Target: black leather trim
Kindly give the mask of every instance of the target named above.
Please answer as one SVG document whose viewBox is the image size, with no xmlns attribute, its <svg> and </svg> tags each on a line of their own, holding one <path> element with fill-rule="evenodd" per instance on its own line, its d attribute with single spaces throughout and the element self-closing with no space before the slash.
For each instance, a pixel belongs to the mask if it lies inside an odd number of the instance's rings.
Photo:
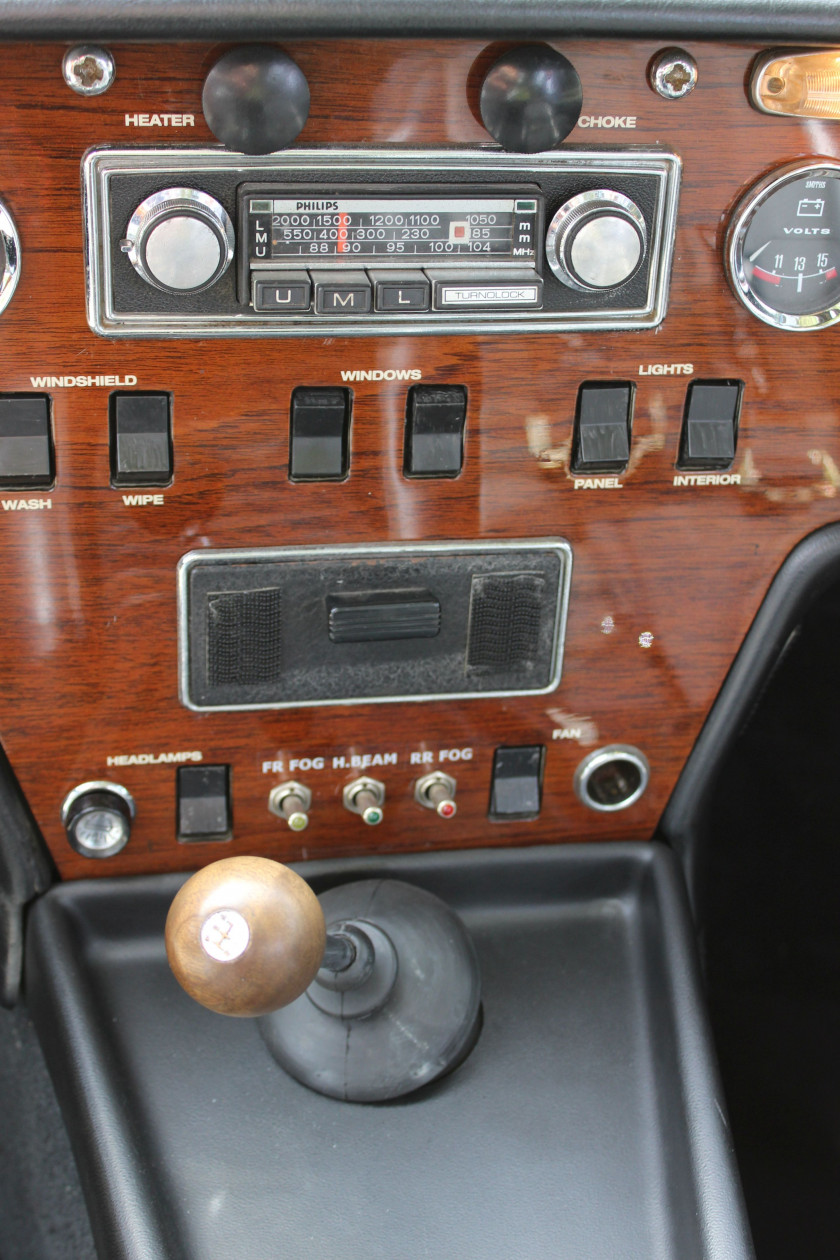
<svg viewBox="0 0 840 1260">
<path fill-rule="evenodd" d="M 12 1007 L 17 1000 L 23 960 L 23 919 L 25 905 L 50 885 L 52 878 L 52 866 L 42 837 L 4 751 L 0 746 L 0 1005 Z"/>
<path fill-rule="evenodd" d="M 840 10 L 831 0 L 710 0 L 548 0 L 289 0 L 131 0 L 0 0 L 0 39 L 170 40 L 174 39 L 223 40 L 345 36 L 452 36 L 506 38 L 594 36 L 669 39 L 743 39 L 773 41 L 830 41 L 840 39 Z"/>
<path fill-rule="evenodd" d="M 747 722 L 812 602 L 840 577 L 840 524 L 831 524 L 806 537 L 792 550 L 773 580 L 698 737 L 659 823 L 658 836 L 676 849 L 683 859 L 690 897 L 696 912 L 698 901 L 698 883 L 704 870 L 702 837 L 706 834 L 710 811 L 714 808 L 717 774 L 726 761 L 740 731 Z"/>
</svg>

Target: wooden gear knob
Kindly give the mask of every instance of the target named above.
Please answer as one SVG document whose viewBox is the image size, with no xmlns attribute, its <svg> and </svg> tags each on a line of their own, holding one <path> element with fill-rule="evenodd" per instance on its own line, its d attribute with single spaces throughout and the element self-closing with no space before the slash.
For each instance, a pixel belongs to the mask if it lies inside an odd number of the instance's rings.
<svg viewBox="0 0 840 1260">
<path fill-rule="evenodd" d="M 221 859 L 196 872 L 182 887 L 171 904 L 165 927 L 166 954 L 175 977 L 190 996 L 210 1010 L 233 1016 L 261 1016 L 291 1003 L 309 987 L 321 965 L 326 939 L 324 918 L 319 901 L 306 882 L 290 869 L 267 858 L 247 856 Z"/>
</svg>

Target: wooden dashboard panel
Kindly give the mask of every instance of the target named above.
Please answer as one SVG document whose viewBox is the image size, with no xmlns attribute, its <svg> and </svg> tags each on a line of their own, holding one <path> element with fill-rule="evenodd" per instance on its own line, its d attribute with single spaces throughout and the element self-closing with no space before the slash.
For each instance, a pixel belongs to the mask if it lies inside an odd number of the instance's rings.
<svg viewBox="0 0 840 1260">
<path fill-rule="evenodd" d="M 158 504 L 131 505 L 109 484 L 108 385 L 51 386 L 58 472 L 54 491 L 0 494 L 0 737 L 63 877 L 185 869 L 231 853 L 261 853 L 284 859 L 407 849 L 649 837 L 760 600 L 783 558 L 803 535 L 838 517 L 840 376 L 836 329 L 796 335 L 764 327 L 735 300 L 723 275 L 722 244 L 728 213 L 759 174 L 803 155 L 840 156 L 839 125 L 765 117 L 749 107 L 744 84 L 757 48 L 696 44 L 700 84 L 684 101 L 664 102 L 647 85 L 646 68 L 660 44 L 570 42 L 561 48 L 580 71 L 588 126 L 575 128 L 565 145 L 664 144 L 682 157 L 683 174 L 669 312 L 659 330 L 637 332 L 263 340 L 106 340 L 87 326 L 79 163 L 91 145 L 208 144 L 201 108 L 202 78 L 222 49 L 208 46 L 114 46 L 117 81 L 101 98 L 80 99 L 62 82 L 60 45 L 0 48 L 5 102 L 0 122 L 0 195 L 19 225 L 23 257 L 21 285 L 1 319 L 0 392 L 33 391 L 38 377 L 136 376 L 137 388 L 173 392 L 175 479 Z M 175 569 L 180 556 L 195 548 L 563 537 L 574 553 L 563 681 L 551 696 L 232 713 L 191 713 L 177 699 Z M 313 107 L 300 144 L 477 145 L 487 141 L 476 110 L 481 72 L 497 50 L 480 43 L 397 41 L 286 44 L 310 81 Z M 455 481 L 409 481 L 401 475 L 406 382 L 355 381 L 351 476 L 341 484 L 292 484 L 287 477 L 289 397 L 296 386 L 341 384 L 341 370 L 417 368 L 424 382 L 467 386 L 469 402 L 464 471 Z M 631 464 L 612 487 L 578 488 L 568 469 L 572 423 L 581 381 L 634 380 L 637 388 Z M 684 394 L 691 379 L 733 378 L 746 383 L 737 458 L 726 484 L 674 484 Z M 139 807 L 130 843 L 118 857 L 96 863 L 70 850 L 59 818 L 62 799 L 75 784 L 101 778 L 123 783 Z M 234 838 L 225 844 L 179 845 L 175 837 L 175 753 L 233 766 Z M 571 788 L 575 767 L 591 749 L 616 741 L 640 747 L 652 764 L 649 790 L 626 812 L 599 815 L 580 804 Z M 534 821 L 493 823 L 486 819 L 493 750 L 501 744 L 543 744 L 547 749 L 542 814 Z M 291 776 L 308 784 L 315 795 L 309 830 L 295 836 L 266 809 L 270 787 Z M 341 807 L 341 787 L 364 768 L 387 784 L 386 821 L 371 829 Z M 458 816 L 443 821 L 412 800 L 418 766 L 444 769 L 458 777 Z M 193 116 L 193 126 L 138 125 L 131 119 Z"/>
</svg>

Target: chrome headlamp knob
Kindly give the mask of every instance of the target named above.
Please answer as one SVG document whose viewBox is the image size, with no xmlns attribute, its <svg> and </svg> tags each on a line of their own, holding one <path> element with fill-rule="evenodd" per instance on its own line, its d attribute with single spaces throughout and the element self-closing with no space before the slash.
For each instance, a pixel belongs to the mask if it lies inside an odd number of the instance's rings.
<svg viewBox="0 0 840 1260">
<path fill-rule="evenodd" d="M 187 188 L 170 188 L 152 194 L 137 207 L 130 221 L 121 247 L 140 276 L 152 286 L 166 292 L 183 294 L 200 292 L 210 287 L 224 274 L 233 259 L 235 239 L 233 225 L 224 207 L 214 198 L 199 190 Z"/>
<path fill-rule="evenodd" d="M 646 227 L 643 214 L 632 200 L 623 194 L 607 189 L 598 189 L 579 194 L 563 204 L 552 218 L 546 237 L 546 258 L 554 274 L 562 283 L 578 291 L 595 292 L 617 288 L 632 278 L 642 264 L 646 250 Z"/>
<path fill-rule="evenodd" d="M 0 201 L 0 313 L 5 309 L 12 297 L 18 282 L 20 270 L 20 242 L 14 222 L 4 205 Z"/>
<path fill-rule="evenodd" d="M 135 813 L 135 803 L 129 792 L 119 784 L 103 781 L 93 781 L 79 785 L 68 794 L 62 805 L 61 817 L 70 844 L 82 856 L 99 859 L 108 858 L 120 852 L 128 842 Z"/>
</svg>

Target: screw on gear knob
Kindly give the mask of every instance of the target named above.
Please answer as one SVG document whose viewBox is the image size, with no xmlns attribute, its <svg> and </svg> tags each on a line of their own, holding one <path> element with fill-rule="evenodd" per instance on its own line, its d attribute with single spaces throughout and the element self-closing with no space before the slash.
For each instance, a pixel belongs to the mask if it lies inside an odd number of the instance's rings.
<svg viewBox="0 0 840 1260">
<path fill-rule="evenodd" d="M 309 87 L 305 75 L 294 61 L 275 45 L 247 45 L 230 50 L 219 59 L 207 74 L 202 95 L 202 109 L 208 126 L 217 139 L 229 149 L 248 154 L 271 153 L 288 146 L 294 141 L 307 121 L 310 103 Z"/>
<path fill-rule="evenodd" d="M 322 963 L 326 940 L 324 917 L 319 901 L 306 882 L 290 869 L 266 858 L 243 856 L 215 861 L 192 876 L 180 889 L 169 910 L 165 931 L 166 949 L 170 966 L 177 980 L 192 998 L 215 1012 L 235 1016 L 260 1016 L 291 1003 L 309 987 Z"/>
</svg>

